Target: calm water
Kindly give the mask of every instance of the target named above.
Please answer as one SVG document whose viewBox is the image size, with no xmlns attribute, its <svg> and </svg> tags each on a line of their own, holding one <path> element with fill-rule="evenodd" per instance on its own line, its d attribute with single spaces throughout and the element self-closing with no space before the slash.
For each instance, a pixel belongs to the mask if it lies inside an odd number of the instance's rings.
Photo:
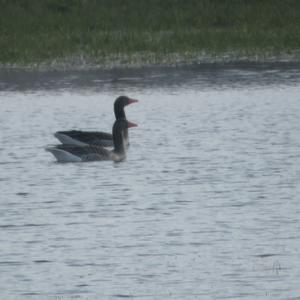
<svg viewBox="0 0 300 300">
<path fill-rule="evenodd" d="M 0 191 L 0 299 L 254 299 L 300 299 L 300 65 L 276 65 L 253 65 L 209 66 L 186 68 L 147 69 L 79 72 L 50 72 L 0 71 Z M 140 126 L 129 130 L 131 144 L 126 161 L 121 163 L 103 162 L 58 164 L 50 154 L 44 151 L 44 146 L 56 143 L 53 133 L 58 130 L 75 128 L 110 131 L 113 121 L 112 105 L 115 98 L 123 93 L 141 101 L 127 108 L 127 118 Z"/>
</svg>

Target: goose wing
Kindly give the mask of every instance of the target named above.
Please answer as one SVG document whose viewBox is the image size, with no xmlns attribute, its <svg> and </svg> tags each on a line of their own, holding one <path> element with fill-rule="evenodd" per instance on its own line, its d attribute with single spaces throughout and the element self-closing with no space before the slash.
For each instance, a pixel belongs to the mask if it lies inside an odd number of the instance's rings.
<svg viewBox="0 0 300 300">
<path fill-rule="evenodd" d="M 91 132 L 83 131 L 72 130 L 70 131 L 59 131 L 54 134 L 56 138 L 57 138 L 64 144 L 90 145 L 94 145 L 104 147 L 109 147 L 113 146 L 112 136 L 113 135 L 109 133 L 92 131 Z M 79 143 L 76 142 L 78 141 Z"/>
</svg>

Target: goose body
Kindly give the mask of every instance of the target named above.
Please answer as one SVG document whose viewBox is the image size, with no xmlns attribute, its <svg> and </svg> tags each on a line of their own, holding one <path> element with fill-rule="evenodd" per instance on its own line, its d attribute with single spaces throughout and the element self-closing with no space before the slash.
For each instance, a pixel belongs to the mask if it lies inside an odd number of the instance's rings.
<svg viewBox="0 0 300 300">
<path fill-rule="evenodd" d="M 125 119 L 120 119 L 115 121 L 112 132 L 114 150 L 109 150 L 105 148 L 99 146 L 93 145 L 74 145 L 64 144 L 48 147 L 45 149 L 54 155 L 58 162 L 77 162 L 96 161 L 109 160 L 117 162 L 124 160 L 126 158 L 125 131 L 127 128 L 138 126 L 135 124 L 130 122 Z"/>
<path fill-rule="evenodd" d="M 63 144 L 82 146 L 92 145 L 104 147 L 112 147 L 114 146 L 113 142 L 113 138 L 112 134 L 104 132 L 92 131 L 69 130 L 71 131 L 58 131 L 53 135 Z M 126 96 L 120 96 L 115 100 L 114 105 L 114 113 L 117 120 L 122 119 L 126 119 L 124 108 L 126 106 L 133 103 L 138 102 L 138 100 L 132 99 Z M 125 145 L 127 146 L 129 145 L 128 136 L 128 131 L 126 127 L 124 130 L 124 135 Z"/>
</svg>

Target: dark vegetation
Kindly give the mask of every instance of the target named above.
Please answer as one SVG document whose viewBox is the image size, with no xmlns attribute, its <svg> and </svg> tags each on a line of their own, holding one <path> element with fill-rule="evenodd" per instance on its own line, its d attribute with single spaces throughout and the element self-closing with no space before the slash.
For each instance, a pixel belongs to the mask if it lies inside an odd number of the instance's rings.
<svg viewBox="0 0 300 300">
<path fill-rule="evenodd" d="M 67 60 L 71 57 L 79 57 L 91 62 L 98 63 L 124 57 L 129 63 L 135 59 L 136 55 L 143 59 L 159 63 L 171 54 L 181 55 L 187 59 L 201 53 L 205 53 L 211 56 L 221 56 L 231 52 L 238 56 L 289 54 L 300 49 L 300 0 L 295 0 L 0 0 L 0 64 L 29 64 L 49 62 L 55 60 L 62 61 Z"/>
</svg>

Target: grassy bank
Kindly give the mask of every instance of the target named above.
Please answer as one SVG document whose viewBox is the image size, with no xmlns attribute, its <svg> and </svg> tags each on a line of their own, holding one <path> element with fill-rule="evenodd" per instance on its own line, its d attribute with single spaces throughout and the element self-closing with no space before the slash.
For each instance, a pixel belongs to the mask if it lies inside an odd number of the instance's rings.
<svg viewBox="0 0 300 300">
<path fill-rule="evenodd" d="M 209 60 L 269 59 L 289 56 L 298 60 L 300 45 L 300 1 L 295 0 L 151 0 L 0 0 L 0 64 L 32 65 L 37 64 L 68 64 L 73 65 L 90 64 L 119 64 L 170 63 Z"/>
</svg>

